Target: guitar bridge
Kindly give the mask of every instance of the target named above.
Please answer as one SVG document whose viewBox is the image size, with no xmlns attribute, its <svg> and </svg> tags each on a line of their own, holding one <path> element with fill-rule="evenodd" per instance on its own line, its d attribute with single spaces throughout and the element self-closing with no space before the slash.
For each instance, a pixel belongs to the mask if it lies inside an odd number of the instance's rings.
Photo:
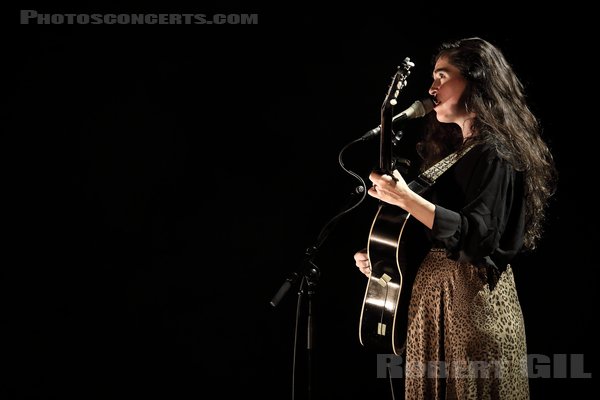
<svg viewBox="0 0 600 400">
<path fill-rule="evenodd" d="M 378 335 L 385 336 L 386 332 L 386 324 L 380 323 L 378 323 L 377 330 Z"/>
<path fill-rule="evenodd" d="M 384 273 L 378 280 L 377 282 L 383 287 L 386 287 L 388 283 L 392 278 L 388 275 Z"/>
</svg>

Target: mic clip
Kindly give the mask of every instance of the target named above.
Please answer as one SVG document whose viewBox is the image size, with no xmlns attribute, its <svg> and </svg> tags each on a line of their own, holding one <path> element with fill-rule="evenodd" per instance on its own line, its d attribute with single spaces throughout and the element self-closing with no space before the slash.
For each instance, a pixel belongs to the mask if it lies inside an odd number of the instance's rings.
<svg viewBox="0 0 600 400">
<path fill-rule="evenodd" d="M 403 136 L 403 131 L 400 130 L 396 132 L 393 132 L 392 140 L 392 144 L 393 146 L 397 146 L 402 138 Z"/>
</svg>

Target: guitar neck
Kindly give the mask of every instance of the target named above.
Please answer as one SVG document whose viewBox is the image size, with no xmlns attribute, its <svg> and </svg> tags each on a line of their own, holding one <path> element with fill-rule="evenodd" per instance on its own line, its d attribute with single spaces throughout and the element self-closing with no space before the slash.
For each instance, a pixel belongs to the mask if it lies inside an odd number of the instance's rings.
<svg viewBox="0 0 600 400">
<path fill-rule="evenodd" d="M 393 169 L 393 164 L 392 147 L 393 141 L 392 122 L 393 108 L 387 108 L 382 110 L 381 117 L 380 146 L 380 163 L 379 167 L 382 172 L 390 174 Z"/>
</svg>

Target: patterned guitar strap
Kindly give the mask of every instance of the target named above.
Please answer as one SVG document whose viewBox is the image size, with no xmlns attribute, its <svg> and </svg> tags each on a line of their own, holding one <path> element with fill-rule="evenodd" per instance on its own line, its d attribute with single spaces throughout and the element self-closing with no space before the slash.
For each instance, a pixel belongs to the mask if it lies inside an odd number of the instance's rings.
<svg viewBox="0 0 600 400">
<path fill-rule="evenodd" d="M 410 189 L 418 194 L 422 194 L 433 185 L 438 178 L 456 162 L 473 148 L 474 144 L 471 145 L 449 155 L 432 166 L 418 176 L 408 185 Z"/>
</svg>

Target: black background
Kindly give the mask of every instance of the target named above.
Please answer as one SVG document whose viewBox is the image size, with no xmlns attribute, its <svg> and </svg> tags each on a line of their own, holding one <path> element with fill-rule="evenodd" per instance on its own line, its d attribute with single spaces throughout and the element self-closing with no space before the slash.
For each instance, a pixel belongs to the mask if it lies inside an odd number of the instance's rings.
<svg viewBox="0 0 600 400">
<path fill-rule="evenodd" d="M 314 244 L 320 229 L 337 213 L 359 183 L 339 167 L 338 154 L 342 147 L 379 123 L 379 109 L 392 74 L 405 56 L 417 63 L 399 100 L 399 109 L 424 96 L 430 83 L 430 59 L 439 41 L 477 35 L 500 46 L 526 87 L 532 109 L 540 118 L 560 171 L 559 191 L 551 203 L 546 236 L 535 253 L 522 256 L 514 269 L 526 324 L 529 355 L 585 354 L 585 372 L 592 372 L 592 295 L 595 290 L 594 229 L 594 199 L 585 196 L 589 175 L 584 168 L 586 141 L 592 133 L 595 79 L 586 32 L 585 12 L 569 13 L 550 10 L 543 19 L 516 11 L 496 13 L 501 22 L 489 23 L 490 12 L 472 15 L 430 7 L 348 15 L 295 8 L 277 13 L 236 5 L 218 7 L 122 9 L 127 12 L 210 12 L 259 13 L 259 25 L 71 26 L 18 25 L 18 13 L 13 13 L 14 75 L 9 76 L 9 129 L 5 144 L 8 209 L 3 309 L 8 328 L 4 346 L 8 372 L 2 388 L 12 398 L 85 398 L 99 394 L 115 397 L 197 398 L 216 391 L 218 398 L 290 398 L 296 301 L 295 286 L 275 309 L 268 303 L 290 272 L 300 270 L 305 249 Z M 323 274 L 315 298 L 314 398 L 390 398 L 388 381 L 376 378 L 376 356 L 358 343 L 358 319 L 366 281 L 353 265 L 352 253 L 365 246 L 377 203 L 368 199 L 342 218 L 314 259 Z M 583 394 L 592 385 L 592 379 L 531 379 L 532 398 Z M 345 154 L 346 166 L 364 176 L 377 164 L 377 142 L 355 144 Z M 299 331 L 297 398 L 305 392 L 305 329 Z M 419 121 L 410 121 L 405 149 L 419 133 Z M 38 8 L 39 12 L 69 12 L 74 10 Z"/>
</svg>

